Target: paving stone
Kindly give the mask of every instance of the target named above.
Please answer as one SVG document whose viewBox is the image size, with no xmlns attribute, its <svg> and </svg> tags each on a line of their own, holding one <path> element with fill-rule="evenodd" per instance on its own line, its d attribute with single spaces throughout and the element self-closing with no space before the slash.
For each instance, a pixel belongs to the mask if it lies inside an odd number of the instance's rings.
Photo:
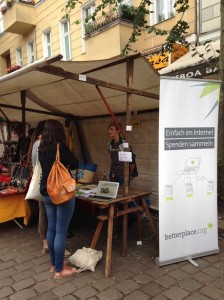
<svg viewBox="0 0 224 300">
<path fill-rule="evenodd" d="M 193 266 L 191 263 L 189 263 L 180 268 L 181 270 L 188 273 L 193 274 L 198 272 L 198 267 Z"/>
<path fill-rule="evenodd" d="M 214 286 L 220 289 L 223 289 L 224 291 L 224 278 L 223 275 L 220 279 L 216 280 L 213 284 Z"/>
<path fill-rule="evenodd" d="M 93 277 L 93 273 L 84 273 L 83 271 L 83 274 L 79 274 L 74 276 L 75 277 L 69 277 L 72 279 L 71 282 L 72 283 L 79 289 L 85 286 L 94 284 L 97 280 Z M 83 275 L 85 276 L 82 276 Z M 104 276 L 103 277 L 104 279 Z M 61 283 L 61 280 L 60 281 Z"/>
<path fill-rule="evenodd" d="M 212 299 L 220 299 L 221 296 L 224 296 L 224 291 L 213 286 L 207 286 L 205 287 L 204 287 L 199 291 L 203 294 L 211 298 Z M 224 300 L 224 297 L 223 298 Z"/>
<path fill-rule="evenodd" d="M 217 277 L 221 277 L 223 275 L 223 271 L 217 268 L 215 268 L 211 266 L 204 268 L 203 271 L 205 273 L 212 276 Z"/>
<path fill-rule="evenodd" d="M 89 299 L 89 298 L 94 296 L 98 294 L 98 293 L 93 287 L 89 286 L 85 287 L 82 287 L 84 288 L 77 290 L 78 291 L 74 292 L 74 295 L 78 297 L 78 299 L 82 300 Z"/>
<path fill-rule="evenodd" d="M 177 280 L 176 280 L 173 278 L 167 275 L 165 275 L 161 277 L 156 279 L 154 282 L 166 288 L 167 288 L 175 284 L 176 284 Z"/>
<path fill-rule="evenodd" d="M 0 299 L 7 297 L 13 294 L 13 290 L 9 287 L 2 287 L 4 288 L 0 289 Z"/>
<path fill-rule="evenodd" d="M 153 300 L 167 300 L 168 298 L 163 295 L 158 295 L 158 296 L 153 298 Z"/>
<path fill-rule="evenodd" d="M 35 259 L 35 257 L 33 253 L 28 253 L 28 254 L 21 256 L 16 257 L 15 260 L 18 264 L 21 264 L 28 261 L 33 261 L 31 260 Z"/>
<path fill-rule="evenodd" d="M 15 281 L 17 282 L 27 278 L 29 278 L 35 275 L 36 273 L 32 270 L 28 269 L 30 270 L 26 270 L 22 272 L 15 272 L 17 273 L 12 276 Z"/>
<path fill-rule="evenodd" d="M 144 271 L 148 270 L 148 266 L 145 265 L 139 262 L 138 263 L 132 264 L 130 264 L 127 268 L 128 270 L 134 273 L 144 272 Z"/>
<path fill-rule="evenodd" d="M 0 271 L 0 281 L 4 278 L 11 276 L 18 273 L 14 268 L 9 268 L 11 269 L 8 269 Z"/>
<path fill-rule="evenodd" d="M 45 280 L 45 281 L 38 283 L 35 285 L 34 284 L 34 289 L 40 294 L 45 293 L 43 292 L 49 291 L 57 287 L 58 286 L 56 282 L 53 280 Z"/>
<path fill-rule="evenodd" d="M 171 287 L 171 288 L 163 292 L 163 294 L 169 298 L 169 299 L 174 300 L 181 300 L 185 298 L 185 297 L 189 295 L 189 292 L 186 291 L 178 287 Z"/>
<path fill-rule="evenodd" d="M 122 292 L 122 293 L 126 295 L 139 288 L 140 288 L 140 285 L 136 282 L 132 280 L 126 279 L 128 280 L 125 280 L 120 283 L 115 285 L 115 288 Z"/>
<path fill-rule="evenodd" d="M 56 300 L 59 298 L 55 295 L 50 291 L 46 292 L 31 299 L 34 300 Z M 74 300 L 74 296 L 73 299 Z"/>
<path fill-rule="evenodd" d="M 191 292 L 194 292 L 200 288 L 201 288 L 202 284 L 195 280 L 190 278 L 187 278 L 187 279 L 180 281 L 179 284 L 180 287 Z"/>
<path fill-rule="evenodd" d="M 116 281 L 110 278 L 103 278 L 99 280 L 92 284 L 92 285 L 96 290 L 101 291 L 102 291 L 111 286 L 117 283 L 116 282 Z"/>
<path fill-rule="evenodd" d="M 78 298 L 76 298 L 71 295 L 68 295 L 59 299 L 68 300 L 74 300 Z M 95 298 L 96 300 L 98 299 L 96 298 Z M 90 299 L 90 298 L 89 297 L 89 299 Z"/>
<path fill-rule="evenodd" d="M 124 299 L 123 296 L 123 294 L 113 287 L 110 288 L 105 290 L 106 291 L 100 292 L 101 293 L 97 294 L 97 298 L 100 300 L 115 300 Z"/>
<path fill-rule="evenodd" d="M 13 260 L 9 260 L 9 261 L 1 263 L 0 266 L 0 270 L 4 270 L 15 266 L 16 264 L 17 263 Z"/>
<path fill-rule="evenodd" d="M 28 278 L 23 280 L 22 280 L 12 285 L 13 289 L 16 289 L 14 290 L 19 291 L 27 288 L 35 284 L 35 282 L 33 278 Z"/>
<path fill-rule="evenodd" d="M 127 300 L 137 300 L 135 299 L 142 300 L 147 300 L 151 299 L 151 296 L 148 295 L 144 293 L 139 290 L 137 291 L 135 291 L 129 294 L 122 299 Z"/>
<path fill-rule="evenodd" d="M 164 267 L 153 267 L 155 268 L 151 268 L 145 271 L 145 273 L 153 277 L 153 278 L 157 278 L 162 276 L 166 274 L 168 274 L 168 269 L 167 269 Z"/>
<path fill-rule="evenodd" d="M 128 270 L 122 270 L 118 272 L 114 272 L 112 276 L 113 279 L 119 282 L 122 280 L 127 279 L 133 276 L 133 273 Z"/>
<path fill-rule="evenodd" d="M 142 273 L 137 275 L 133 277 L 132 276 L 132 280 L 133 280 L 142 285 L 144 285 L 148 283 L 149 283 L 149 282 L 154 280 L 153 277 L 148 275 L 144 273 Z"/>
<path fill-rule="evenodd" d="M 7 277 L 0 280 L 0 289 L 7 286 L 11 286 L 13 282 L 13 279 L 11 277 Z"/>
<path fill-rule="evenodd" d="M 76 291 L 77 289 L 77 287 L 73 284 L 71 282 L 67 282 L 69 283 L 66 283 L 54 289 L 53 292 L 55 295 L 59 297 L 63 297 Z"/>
<path fill-rule="evenodd" d="M 161 286 L 153 282 L 151 282 L 145 285 L 141 288 L 142 291 L 153 297 L 155 297 L 162 293 L 164 290 L 165 289 Z"/>
<path fill-rule="evenodd" d="M 174 270 L 170 272 L 169 271 L 169 276 L 170 276 L 176 279 L 176 280 L 180 280 L 184 278 L 188 277 L 189 274 L 181 270 L 177 269 L 175 270 Z"/>
<path fill-rule="evenodd" d="M 211 298 L 204 295 L 199 292 L 196 292 L 186 298 L 183 300 L 211 300 Z"/>
<path fill-rule="evenodd" d="M 17 264 L 15 267 L 17 271 L 21 272 L 29 269 L 32 269 L 33 267 L 32 261 L 28 261 L 26 262 L 21 264 Z"/>
<path fill-rule="evenodd" d="M 10 295 L 10 300 L 27 300 L 31 299 L 36 296 L 36 294 L 34 290 L 32 289 L 25 289 L 21 291 L 20 291 L 17 293 L 11 296 Z"/>
<path fill-rule="evenodd" d="M 4 262 L 6 262 L 16 258 L 20 256 L 22 254 L 18 251 L 19 252 L 15 251 L 14 252 L 12 251 L 9 252 L 4 255 L 1 255 L 1 260 Z"/>
<path fill-rule="evenodd" d="M 208 284 L 214 281 L 215 281 L 216 278 L 210 275 L 206 274 L 203 272 L 199 272 L 193 275 L 193 279 L 194 279 L 204 284 Z"/>
<path fill-rule="evenodd" d="M 35 280 L 39 282 L 47 280 L 51 278 L 53 278 L 53 273 L 49 272 L 49 268 L 46 273 L 46 271 L 38 274 L 34 276 Z"/>
</svg>

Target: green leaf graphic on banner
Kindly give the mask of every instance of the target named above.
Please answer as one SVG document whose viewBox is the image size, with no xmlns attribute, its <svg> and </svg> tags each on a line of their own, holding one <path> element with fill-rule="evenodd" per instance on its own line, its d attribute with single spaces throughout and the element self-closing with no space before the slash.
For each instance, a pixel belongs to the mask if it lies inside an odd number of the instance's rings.
<svg viewBox="0 0 224 300">
<path fill-rule="evenodd" d="M 204 97 L 217 90 L 221 90 L 220 89 L 220 83 L 213 83 L 209 82 L 207 83 L 206 83 L 204 88 L 201 94 L 200 99 Z M 213 106 L 206 116 L 205 116 L 204 120 L 209 116 L 218 105 L 218 104 L 220 97 L 220 91 L 219 91 L 218 98 L 215 102 Z"/>
<path fill-rule="evenodd" d="M 208 95 L 209 94 L 218 89 L 220 89 L 220 83 L 212 83 L 208 82 L 210 83 L 206 83 L 205 88 L 204 88 L 200 97 L 201 98 Z"/>
<path fill-rule="evenodd" d="M 208 223 L 207 227 L 210 229 L 212 229 L 214 225 L 212 224 L 214 223 Z"/>
</svg>

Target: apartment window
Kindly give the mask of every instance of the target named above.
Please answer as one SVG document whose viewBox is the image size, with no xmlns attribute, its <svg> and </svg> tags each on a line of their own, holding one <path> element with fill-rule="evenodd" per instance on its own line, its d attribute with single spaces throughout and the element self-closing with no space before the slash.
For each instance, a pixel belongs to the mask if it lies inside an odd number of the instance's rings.
<svg viewBox="0 0 224 300">
<path fill-rule="evenodd" d="M 63 59 L 67 61 L 71 60 L 71 47 L 70 34 L 70 30 L 69 21 L 65 21 L 63 20 L 60 24 L 60 36 L 61 46 L 61 50 L 63 57 Z"/>
<path fill-rule="evenodd" d="M 174 4 L 174 0 L 155 0 L 150 6 L 150 10 L 154 12 L 150 14 L 150 25 L 155 25 L 153 24 L 159 23 L 174 16 L 174 10 L 173 6 Z"/>
<path fill-rule="evenodd" d="M 47 57 L 51 57 L 52 55 L 51 37 L 51 32 L 52 31 L 48 30 L 43 33 L 43 52 L 44 58 Z"/>
<path fill-rule="evenodd" d="M 20 66 L 22 66 L 22 52 L 21 48 L 17 48 L 16 51 L 16 64 Z"/>
<path fill-rule="evenodd" d="M 28 64 L 33 63 L 35 60 L 35 48 L 34 43 L 35 42 L 32 41 L 28 42 L 27 47 L 28 60 Z"/>
</svg>

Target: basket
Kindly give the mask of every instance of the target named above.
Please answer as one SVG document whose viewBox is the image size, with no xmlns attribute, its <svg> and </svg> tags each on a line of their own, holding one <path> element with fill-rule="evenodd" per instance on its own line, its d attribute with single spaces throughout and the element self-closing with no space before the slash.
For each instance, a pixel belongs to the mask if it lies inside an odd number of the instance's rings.
<svg viewBox="0 0 224 300">
<path fill-rule="evenodd" d="M 94 182 L 94 178 L 97 167 L 97 165 L 95 164 L 88 164 L 80 163 L 78 169 L 78 173 L 77 175 L 79 184 L 80 183 L 92 183 Z"/>
</svg>

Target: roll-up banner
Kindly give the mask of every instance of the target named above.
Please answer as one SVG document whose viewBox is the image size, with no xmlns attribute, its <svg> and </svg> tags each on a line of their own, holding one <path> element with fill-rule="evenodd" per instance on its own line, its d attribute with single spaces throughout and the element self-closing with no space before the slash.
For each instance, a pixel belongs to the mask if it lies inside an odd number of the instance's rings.
<svg viewBox="0 0 224 300">
<path fill-rule="evenodd" d="M 219 252 L 218 243 L 217 198 L 217 159 L 218 125 L 218 110 L 220 81 L 189 79 L 180 79 L 168 77 L 161 77 L 160 88 L 159 131 L 159 256 L 155 262 L 159 266 L 212 254 Z"/>
</svg>

